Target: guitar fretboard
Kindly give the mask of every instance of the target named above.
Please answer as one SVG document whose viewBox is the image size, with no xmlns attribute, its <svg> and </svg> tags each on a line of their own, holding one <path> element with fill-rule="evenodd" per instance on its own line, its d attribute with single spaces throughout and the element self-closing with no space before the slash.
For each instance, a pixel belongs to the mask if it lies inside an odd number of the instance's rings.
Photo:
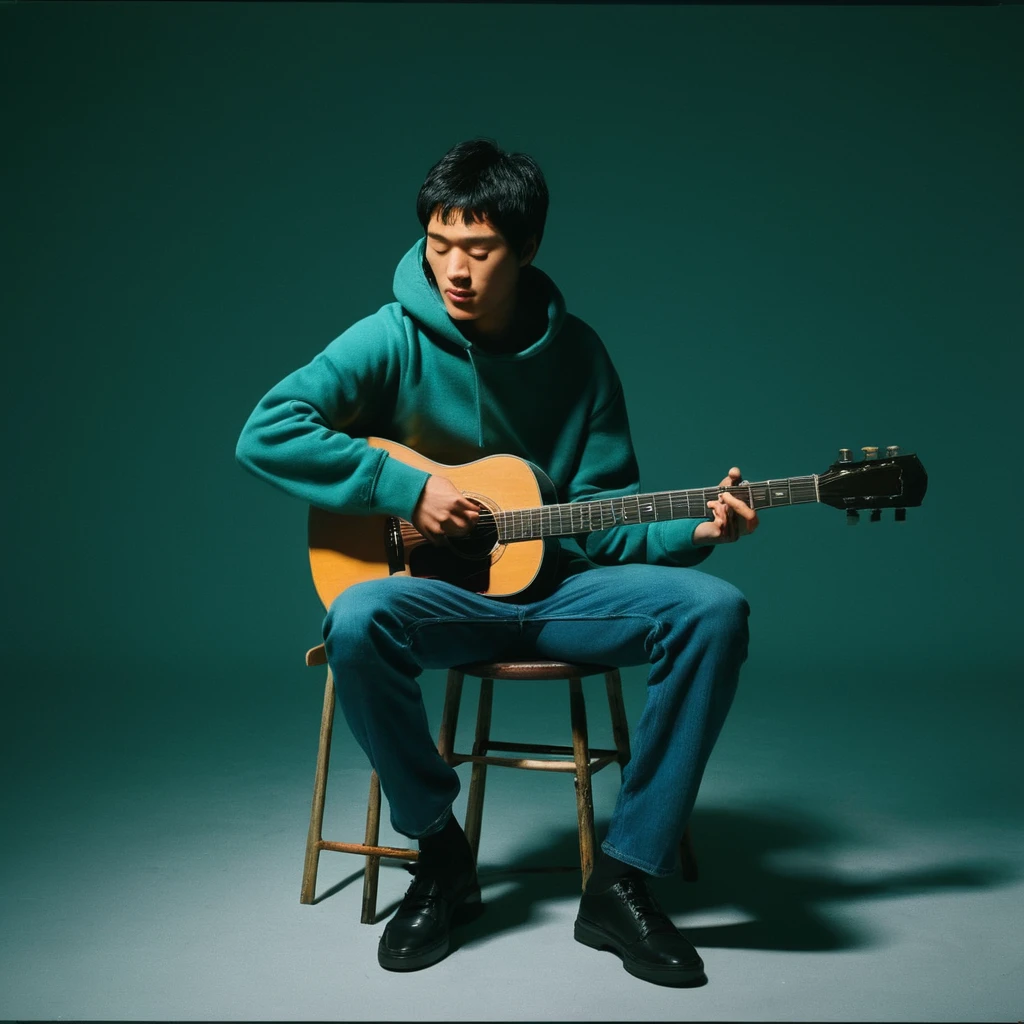
<svg viewBox="0 0 1024 1024">
<path fill-rule="evenodd" d="M 726 488 L 712 487 L 675 491 L 666 491 L 591 501 L 585 501 L 501 511 L 495 515 L 499 541 L 503 543 L 592 532 L 618 526 L 688 518 L 709 518 L 707 503 L 717 499 L 722 492 L 734 493 L 754 510 L 819 501 L 817 475 L 810 475 L 743 484 Z"/>
</svg>

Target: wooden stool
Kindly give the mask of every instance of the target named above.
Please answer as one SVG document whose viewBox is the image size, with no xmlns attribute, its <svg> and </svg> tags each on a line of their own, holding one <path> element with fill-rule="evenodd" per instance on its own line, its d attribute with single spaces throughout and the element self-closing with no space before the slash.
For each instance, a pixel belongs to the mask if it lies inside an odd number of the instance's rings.
<svg viewBox="0 0 1024 1024">
<path fill-rule="evenodd" d="M 437 750 L 450 765 L 472 763 L 465 829 L 474 857 L 478 855 L 487 765 L 573 774 L 575 784 L 582 883 L 584 889 L 594 864 L 595 842 L 591 780 L 594 773 L 616 760 L 622 770 L 630 758 L 629 736 L 618 669 L 610 666 L 549 661 L 519 661 L 469 664 L 449 669 Z M 328 666 L 309 832 L 307 842 L 300 903 L 313 903 L 319 856 L 322 849 L 366 856 L 361 917 L 362 924 L 375 922 L 380 857 L 413 861 L 418 859 L 418 850 L 378 846 L 381 803 L 381 790 L 376 771 L 371 772 L 364 843 L 345 843 L 323 840 L 322 828 L 335 700 L 333 676 Z M 493 680 L 564 680 L 568 681 L 572 746 L 566 746 L 492 740 L 490 736 Z M 590 749 L 581 678 L 604 673 L 615 749 Z M 459 753 L 453 749 L 465 675 L 481 678 L 475 738 L 471 754 Z M 696 881 L 697 867 L 687 825 L 680 848 L 683 879 Z M 326 651 L 323 644 L 306 652 L 307 666 L 326 664 Z M 488 751 L 516 752 L 549 755 L 542 758 L 495 756 Z"/>
</svg>

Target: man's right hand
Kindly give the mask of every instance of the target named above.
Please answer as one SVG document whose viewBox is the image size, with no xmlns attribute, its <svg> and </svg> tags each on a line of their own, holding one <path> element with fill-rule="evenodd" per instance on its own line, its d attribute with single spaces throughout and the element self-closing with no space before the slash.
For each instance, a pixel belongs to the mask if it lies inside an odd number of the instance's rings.
<svg viewBox="0 0 1024 1024">
<path fill-rule="evenodd" d="M 447 478 L 431 475 L 428 479 L 413 512 L 412 522 L 419 532 L 435 544 L 442 544 L 447 537 L 465 536 L 475 524 L 479 515 L 479 505 L 463 495 Z"/>
</svg>

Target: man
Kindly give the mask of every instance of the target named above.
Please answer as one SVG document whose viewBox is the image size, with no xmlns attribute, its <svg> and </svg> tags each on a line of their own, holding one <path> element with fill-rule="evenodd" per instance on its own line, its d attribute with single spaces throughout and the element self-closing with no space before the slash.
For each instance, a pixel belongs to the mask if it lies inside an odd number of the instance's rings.
<svg viewBox="0 0 1024 1024">
<path fill-rule="evenodd" d="M 759 525 L 755 512 L 729 492 L 708 504 L 709 517 L 617 526 L 560 542 L 555 582 L 498 601 L 440 580 L 397 575 L 350 586 L 331 603 L 322 631 L 342 713 L 381 780 L 396 831 L 420 842 L 416 877 L 381 937 L 377 960 L 386 969 L 411 970 L 429 966 L 448 954 L 451 921 L 460 907 L 481 901 L 475 865 L 464 833 L 451 813 L 459 778 L 437 753 L 416 679 L 422 669 L 525 656 L 624 665 L 650 664 L 646 699 L 608 832 L 580 903 L 574 937 L 589 946 L 615 950 L 632 974 L 658 984 L 685 985 L 704 980 L 702 959 L 650 896 L 646 878 L 671 874 L 706 762 L 733 697 L 747 645 L 747 603 L 735 587 L 695 568 L 717 543 L 734 541 Z M 437 545 L 471 531 L 479 508 L 447 479 L 411 467 L 364 440 L 375 435 L 397 440 L 436 462 L 453 466 L 503 452 L 532 461 L 550 476 L 561 503 L 639 493 L 639 478 L 619 379 L 599 337 L 571 313 L 553 282 L 532 264 L 543 234 L 549 196 L 542 173 L 530 156 L 504 153 L 488 139 L 458 144 L 430 170 L 416 202 L 424 235 L 401 259 L 393 281 L 396 300 L 358 322 L 264 396 L 242 430 L 235 455 L 245 468 L 303 501 L 340 513 L 399 515 Z M 734 467 L 719 486 L 741 480 Z"/>
</svg>

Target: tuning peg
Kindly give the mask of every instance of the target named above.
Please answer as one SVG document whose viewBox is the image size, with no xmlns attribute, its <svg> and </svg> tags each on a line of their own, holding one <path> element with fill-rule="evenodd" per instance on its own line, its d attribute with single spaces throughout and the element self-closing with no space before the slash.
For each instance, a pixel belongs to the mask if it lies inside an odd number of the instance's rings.
<svg viewBox="0 0 1024 1024">
<path fill-rule="evenodd" d="M 899 507 L 895 509 L 894 518 L 896 522 L 904 522 L 906 519 L 906 508 Z"/>
<path fill-rule="evenodd" d="M 850 448 L 840 448 L 838 460 L 841 463 L 847 463 L 852 461 L 852 456 Z"/>
<path fill-rule="evenodd" d="M 877 459 L 879 450 L 877 446 L 868 446 L 861 449 L 864 454 L 865 460 L 870 460 Z"/>
<path fill-rule="evenodd" d="M 848 526 L 856 526 L 859 522 L 859 514 L 857 510 L 853 509 L 846 509 L 846 521 Z"/>
<path fill-rule="evenodd" d="M 881 521 L 881 509 L 876 508 L 872 510 L 870 517 L 870 522 L 874 523 Z"/>
<path fill-rule="evenodd" d="M 891 445 L 886 447 L 886 458 L 892 458 L 898 456 L 900 452 L 900 447 L 896 445 Z"/>
</svg>

